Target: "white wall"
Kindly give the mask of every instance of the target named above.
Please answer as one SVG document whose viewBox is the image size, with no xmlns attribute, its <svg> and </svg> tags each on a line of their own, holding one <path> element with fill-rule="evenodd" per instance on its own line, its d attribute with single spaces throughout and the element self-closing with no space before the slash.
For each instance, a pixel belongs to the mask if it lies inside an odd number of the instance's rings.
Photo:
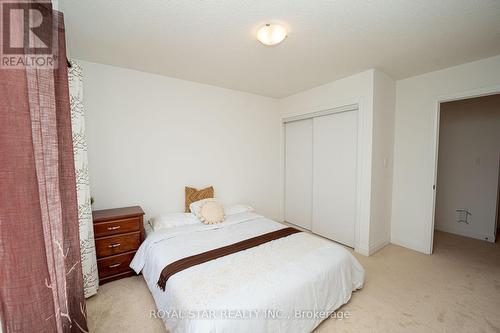
<svg viewBox="0 0 500 333">
<path fill-rule="evenodd" d="M 358 153 L 358 167 L 358 178 L 359 182 L 358 189 L 358 228 L 355 247 L 358 252 L 369 255 L 370 194 L 371 190 L 371 162 L 373 99 L 373 87 L 374 69 L 364 72 L 289 96 L 278 101 L 282 118 L 284 118 L 354 104 L 359 104 L 359 140 L 361 149 Z M 284 162 L 283 147 L 281 157 Z"/>
<path fill-rule="evenodd" d="M 442 103 L 440 111 L 439 150 L 435 225 L 436 229 L 465 236 L 495 241 L 496 214 L 500 149 L 500 94 L 478 98 Z M 467 209 L 472 215 L 468 218 L 469 224 L 457 223 L 456 209 Z"/>
<path fill-rule="evenodd" d="M 376 70 L 374 75 L 373 126 L 372 163 L 371 192 L 370 247 L 370 254 L 375 252 L 390 242 L 392 194 L 393 158 L 394 136 L 395 92 L 395 81 L 383 72 Z"/>
<path fill-rule="evenodd" d="M 182 211 L 185 185 L 200 187 L 214 185 L 217 197 L 227 202 L 248 202 L 262 213 L 278 220 L 283 220 L 283 128 L 280 118 L 353 104 L 359 104 L 359 139 L 360 145 L 358 179 L 358 226 L 356 247 L 359 252 L 369 254 L 388 242 L 389 223 L 387 210 L 390 205 L 390 182 L 392 143 L 392 109 L 393 81 L 380 71 L 371 70 L 278 100 L 127 69 L 81 61 L 84 68 L 84 99 L 88 135 L 91 190 L 96 202 L 92 208 L 97 209 L 140 204 L 150 216 L 171 211 Z M 376 167 L 372 171 L 372 143 L 376 153 L 374 160 Z M 371 192 L 372 185 L 377 189 L 377 197 L 373 198 Z M 369 224 L 373 214 L 375 222 L 371 233 Z M 377 207 L 370 208 L 372 201 Z"/>
<path fill-rule="evenodd" d="M 394 161 L 391 230 L 391 242 L 411 248 L 428 254 L 431 249 L 431 241 L 433 213 L 433 192 L 434 174 L 436 162 L 435 145 L 437 106 L 438 101 L 485 93 L 489 91 L 500 90 L 500 56 L 486 59 L 402 80 L 396 82 L 396 101 Z"/>
<path fill-rule="evenodd" d="M 131 205 L 141 205 L 149 217 L 162 212 L 182 211 L 184 207 L 184 185 L 199 187 L 214 185 L 216 196 L 227 202 L 245 202 L 251 204 L 260 212 L 274 218 L 280 218 L 281 183 L 280 146 L 280 119 L 274 99 L 116 67 L 80 61 L 84 69 L 84 104 L 86 113 L 91 191 L 96 201 L 92 209 L 98 209 Z"/>
<path fill-rule="evenodd" d="M 87 111 L 90 168 L 92 192 L 96 199 L 94 209 L 140 203 L 151 216 L 163 211 L 179 211 L 183 205 L 183 186 L 190 185 L 200 187 L 214 184 L 217 195 L 224 200 L 249 202 L 264 214 L 279 220 L 283 219 L 283 129 L 280 118 L 359 103 L 361 141 L 358 198 L 359 229 L 357 233 L 357 251 L 367 254 L 386 244 L 389 227 L 391 231 L 391 242 L 426 253 L 430 253 L 433 222 L 433 190 L 435 162 L 435 140 L 438 102 L 500 90 L 500 56 L 396 81 L 394 133 L 393 137 L 391 107 L 393 98 L 392 79 L 376 70 L 370 70 L 278 100 L 120 68 L 83 62 L 85 69 L 85 104 Z M 390 148 L 394 140 L 393 159 Z M 387 213 L 390 208 L 391 212 L 390 222 Z"/>
</svg>

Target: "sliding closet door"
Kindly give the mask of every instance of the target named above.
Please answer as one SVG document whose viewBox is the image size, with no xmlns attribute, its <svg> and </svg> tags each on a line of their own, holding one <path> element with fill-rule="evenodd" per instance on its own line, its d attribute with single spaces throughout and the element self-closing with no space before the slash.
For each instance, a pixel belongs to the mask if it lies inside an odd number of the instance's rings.
<svg viewBox="0 0 500 333">
<path fill-rule="evenodd" d="M 292 223 L 307 229 L 311 229 L 311 219 L 312 171 L 312 119 L 308 119 L 291 122 L 285 124 L 285 221 Z"/>
<path fill-rule="evenodd" d="M 350 111 L 313 118 L 313 194 L 312 231 L 343 244 L 354 247 L 356 210 L 356 180 L 357 158 L 357 111 Z"/>
</svg>

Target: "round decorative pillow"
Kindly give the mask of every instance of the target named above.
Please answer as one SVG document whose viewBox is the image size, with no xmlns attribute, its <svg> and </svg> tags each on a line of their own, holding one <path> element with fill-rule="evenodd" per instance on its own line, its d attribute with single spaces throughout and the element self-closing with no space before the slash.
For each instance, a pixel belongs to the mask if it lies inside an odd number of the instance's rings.
<svg viewBox="0 0 500 333">
<path fill-rule="evenodd" d="M 207 201 L 201 206 L 198 212 L 198 217 L 202 223 L 209 224 L 214 224 L 219 223 L 223 221 L 225 217 L 223 207 L 220 202 L 214 201 Z"/>
</svg>

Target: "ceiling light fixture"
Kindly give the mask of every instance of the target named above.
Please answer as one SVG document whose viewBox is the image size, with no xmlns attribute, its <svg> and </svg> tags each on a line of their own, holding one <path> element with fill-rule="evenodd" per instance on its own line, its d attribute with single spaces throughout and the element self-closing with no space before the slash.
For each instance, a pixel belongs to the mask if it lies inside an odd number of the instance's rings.
<svg viewBox="0 0 500 333">
<path fill-rule="evenodd" d="M 257 32 L 257 38 L 262 44 L 270 46 L 278 44 L 284 40 L 287 36 L 287 31 L 283 26 L 276 24 L 266 24 L 260 28 Z"/>
</svg>

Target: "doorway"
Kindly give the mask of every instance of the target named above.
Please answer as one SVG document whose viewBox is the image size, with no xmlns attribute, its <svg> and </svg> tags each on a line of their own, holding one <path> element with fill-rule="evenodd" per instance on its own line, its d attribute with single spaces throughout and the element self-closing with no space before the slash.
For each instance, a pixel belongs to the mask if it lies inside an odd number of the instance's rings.
<svg viewBox="0 0 500 333">
<path fill-rule="evenodd" d="M 482 240 L 490 242 L 495 242 L 497 234 L 500 174 L 499 166 L 500 150 L 500 94 L 464 99 L 441 103 L 439 115 L 437 169 L 434 217 L 434 229 L 439 231 Z"/>
</svg>

